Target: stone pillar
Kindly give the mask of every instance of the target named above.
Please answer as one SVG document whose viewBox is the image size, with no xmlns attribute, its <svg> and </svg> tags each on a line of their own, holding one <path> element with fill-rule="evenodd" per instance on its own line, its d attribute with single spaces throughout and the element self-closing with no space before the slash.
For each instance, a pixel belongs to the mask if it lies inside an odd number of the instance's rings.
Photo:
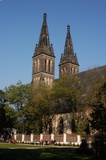
<svg viewBox="0 0 106 160">
<path fill-rule="evenodd" d="M 51 140 L 54 140 L 54 134 L 51 134 Z"/>
<path fill-rule="evenodd" d="M 43 138 L 43 134 L 40 134 L 40 140 L 44 139 Z"/>
<path fill-rule="evenodd" d="M 31 134 L 30 137 L 30 141 L 33 142 L 34 141 L 33 138 L 33 134 Z"/>
<path fill-rule="evenodd" d="M 15 141 L 17 139 L 17 135 L 15 133 L 14 137 Z"/>
<path fill-rule="evenodd" d="M 63 143 L 66 144 L 66 133 L 64 133 L 63 136 Z"/>
<path fill-rule="evenodd" d="M 80 146 L 81 140 L 81 136 L 79 135 L 77 135 L 77 144 L 79 144 Z"/>
<path fill-rule="evenodd" d="M 24 140 L 25 135 L 23 133 L 22 135 L 22 143 Z"/>
</svg>

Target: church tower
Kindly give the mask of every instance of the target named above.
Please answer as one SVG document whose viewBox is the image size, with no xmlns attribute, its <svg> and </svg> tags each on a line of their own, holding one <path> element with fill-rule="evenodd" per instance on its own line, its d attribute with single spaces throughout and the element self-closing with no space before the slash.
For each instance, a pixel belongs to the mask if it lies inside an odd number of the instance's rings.
<svg viewBox="0 0 106 160">
<path fill-rule="evenodd" d="M 70 27 L 68 24 L 67 29 L 67 33 L 65 42 L 64 53 L 62 54 L 61 55 L 59 66 L 59 77 L 63 74 L 69 76 L 73 74 L 75 74 L 79 72 L 79 66 L 77 58 L 76 53 L 74 53 L 73 44 L 72 45 L 72 40 L 70 32 Z"/>
<path fill-rule="evenodd" d="M 51 87 L 54 80 L 54 72 L 55 58 L 52 44 L 50 44 L 48 28 L 47 23 L 47 15 L 48 14 L 44 13 L 43 18 L 43 22 L 42 26 L 39 40 L 38 44 L 36 44 L 36 45 L 33 57 L 32 56 L 33 61 L 32 72 L 32 84 L 35 85 L 43 82 L 44 83 L 50 85 Z"/>
</svg>

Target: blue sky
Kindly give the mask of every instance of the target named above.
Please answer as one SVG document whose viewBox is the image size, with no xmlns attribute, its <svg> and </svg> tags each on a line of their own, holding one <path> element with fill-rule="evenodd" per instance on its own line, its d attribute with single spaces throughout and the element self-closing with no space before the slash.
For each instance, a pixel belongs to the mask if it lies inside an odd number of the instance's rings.
<svg viewBox="0 0 106 160">
<path fill-rule="evenodd" d="M 32 58 L 34 51 L 36 43 L 38 43 L 40 33 L 43 20 L 43 13 L 46 12 L 47 14 L 47 19 L 48 27 L 49 31 L 50 41 L 53 45 L 54 51 L 56 57 L 55 64 L 55 78 L 58 78 L 59 72 L 58 64 L 59 64 L 61 52 L 63 54 L 65 41 L 67 30 L 67 25 L 70 25 L 71 29 L 71 33 L 73 44 L 74 50 L 77 55 L 80 66 L 80 72 L 96 67 L 101 66 L 106 64 L 106 0 L 0 0 L 0 89 L 4 89 L 8 85 L 15 84 L 20 80 L 23 84 L 30 83 L 32 79 Z"/>
</svg>

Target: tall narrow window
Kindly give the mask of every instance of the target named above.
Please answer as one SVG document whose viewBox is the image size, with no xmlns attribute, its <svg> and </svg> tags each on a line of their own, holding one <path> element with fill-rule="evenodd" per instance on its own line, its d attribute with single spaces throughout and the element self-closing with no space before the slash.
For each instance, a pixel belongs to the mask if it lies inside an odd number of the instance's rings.
<svg viewBox="0 0 106 160">
<path fill-rule="evenodd" d="M 48 68 L 48 72 L 50 72 L 50 62 L 49 60 Z"/>
<path fill-rule="evenodd" d="M 52 119 L 50 119 L 49 122 L 49 134 L 53 133 L 52 132 Z"/>
<path fill-rule="evenodd" d="M 46 70 L 46 59 L 45 61 L 45 72 Z"/>
<path fill-rule="evenodd" d="M 59 134 L 63 134 L 64 132 L 64 128 L 63 119 L 64 118 L 60 117 L 59 122 Z"/>
</svg>

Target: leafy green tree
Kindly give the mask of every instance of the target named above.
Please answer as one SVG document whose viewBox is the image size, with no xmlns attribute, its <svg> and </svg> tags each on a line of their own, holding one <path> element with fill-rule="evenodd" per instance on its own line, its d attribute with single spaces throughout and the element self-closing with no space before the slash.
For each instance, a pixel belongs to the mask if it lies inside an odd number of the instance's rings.
<svg viewBox="0 0 106 160">
<path fill-rule="evenodd" d="M 77 113 L 79 112 L 76 112 L 72 114 L 71 125 L 71 130 L 73 134 L 77 134 L 83 136 L 84 137 L 89 134 L 90 134 L 89 120 L 88 119 L 86 115 L 87 114 L 82 113 L 84 112 Z"/>
<path fill-rule="evenodd" d="M 5 92 L 2 90 L 0 90 L 0 105 L 2 105 L 5 101 Z"/>
<path fill-rule="evenodd" d="M 90 120 L 91 126 L 92 128 L 97 130 L 100 131 L 106 131 L 106 98 L 105 100 L 106 96 L 106 82 L 104 82 L 97 92 L 95 100 L 92 106 L 93 110 L 91 114 L 90 113 L 91 118 Z"/>
<path fill-rule="evenodd" d="M 101 101 L 106 109 L 106 80 L 101 87 L 99 92 L 100 98 L 101 96 Z"/>
<path fill-rule="evenodd" d="M 80 113 L 76 119 L 76 127 L 77 125 L 76 129 L 77 127 L 77 132 L 76 133 L 84 137 L 89 134 L 90 134 L 89 122 L 87 116 L 85 114 L 81 113 Z"/>
<path fill-rule="evenodd" d="M 7 107 L 6 109 L 7 113 L 6 111 L 7 116 L 9 113 L 12 118 L 14 117 L 15 121 L 14 122 L 14 127 L 18 129 L 18 131 L 22 133 L 23 131 L 24 133 L 24 127 L 21 127 L 25 125 L 24 124 L 25 117 L 23 113 L 23 110 L 26 105 L 27 105 L 30 92 L 30 84 L 22 84 L 22 82 L 20 81 L 15 85 L 10 85 L 10 86 L 5 88 L 5 93 L 6 101 L 8 105 L 10 108 Z"/>
<path fill-rule="evenodd" d="M 84 106 L 86 102 L 86 98 L 82 95 L 85 95 L 84 88 L 85 85 L 84 82 L 81 82 L 80 78 L 79 78 L 75 75 L 73 75 L 69 77 L 63 76 L 58 80 L 56 82 L 54 85 L 54 93 L 55 101 L 58 107 L 57 113 L 69 113 L 69 111 L 72 115 L 72 119 L 70 119 L 71 123 L 71 125 L 72 133 L 76 133 L 84 136 L 90 132 L 89 129 L 89 124 L 87 116 L 85 112 L 86 112 L 86 110 Z"/>
<path fill-rule="evenodd" d="M 67 77 L 65 75 L 61 76 L 59 80 L 57 80 L 54 86 L 54 90 L 55 100 L 56 100 L 58 105 L 60 106 L 58 107 L 63 109 L 63 113 L 64 111 L 65 108 L 66 110 L 66 112 L 74 112 L 76 111 L 80 96 L 81 96 L 81 89 L 79 81 L 80 83 L 80 81 L 78 77 L 74 75 L 70 76 L 71 77 Z"/>
<path fill-rule="evenodd" d="M 2 135 L 8 128 L 13 128 L 14 126 L 15 119 L 14 114 L 14 109 L 7 104 L 6 101 L 5 96 L 5 92 L 1 90 L 0 91 L 0 131 Z"/>
<path fill-rule="evenodd" d="M 89 115 L 91 116 L 90 123 L 92 128 L 97 130 L 100 131 L 106 131 L 106 108 L 104 108 L 103 104 L 99 104 L 95 106 L 92 113 Z"/>
<path fill-rule="evenodd" d="M 4 105 L 5 107 L 4 99 L 5 95 L 4 91 L 0 90 L 0 133 L 5 126 L 6 122 L 5 112 Z"/>
<path fill-rule="evenodd" d="M 19 111 L 21 109 L 27 104 L 28 98 L 30 91 L 29 93 L 30 89 L 30 84 L 22 84 L 22 82 L 20 81 L 15 85 L 10 85 L 10 86 L 5 88 L 6 96 L 6 100 L 8 101 L 9 105 L 13 106 L 15 109 L 15 110 Z"/>
<path fill-rule="evenodd" d="M 97 95 L 101 94 L 100 93 L 100 89 L 103 85 L 106 80 L 106 77 L 103 77 L 96 73 L 92 75 L 91 73 L 91 76 L 85 78 L 82 83 L 83 89 L 85 86 L 85 93 L 83 90 L 83 96 L 82 94 L 83 100 L 83 107 L 85 103 L 85 107 L 86 105 L 85 109 L 92 108 L 93 105 L 98 103 L 98 100 Z"/>
<path fill-rule="evenodd" d="M 80 106 L 78 110 L 78 113 L 82 113 L 85 120 L 81 121 L 80 124 L 79 130 L 82 130 L 83 132 L 83 134 L 86 130 L 88 134 L 92 129 L 96 129 L 98 128 L 97 126 L 103 123 L 99 123 L 99 116 L 101 120 L 103 118 L 99 115 L 101 115 L 100 111 L 101 112 L 100 106 L 98 107 L 100 104 L 104 106 L 105 102 L 105 98 L 106 94 L 105 86 L 106 77 L 102 77 L 99 73 L 95 71 L 95 73 L 90 71 L 89 70 L 88 76 L 81 80 L 82 95 L 80 101 Z M 84 129 L 87 125 L 88 127 L 85 129 Z M 98 109 L 99 107 L 99 111 Z M 95 128 L 96 126 L 97 128 Z"/>
<path fill-rule="evenodd" d="M 83 91 L 85 84 L 75 75 L 68 77 L 64 76 L 60 76 L 62 77 L 54 84 L 54 90 L 55 102 L 57 102 L 57 104 L 58 108 L 57 113 L 69 113 L 69 111 L 72 115 L 72 119 L 70 119 L 71 123 L 71 127 L 72 133 L 76 133 L 84 136 L 90 132 L 89 129 L 89 124 L 87 116 L 85 112 L 86 112 L 86 110 L 84 106 L 86 102 L 84 101 L 87 100 L 83 98 L 86 98 L 82 95 L 84 95 L 84 89 Z"/>
<path fill-rule="evenodd" d="M 53 91 L 49 86 L 45 84 L 42 84 L 37 86 L 32 89 L 32 92 L 28 106 L 30 106 L 30 111 L 31 119 L 33 116 L 33 120 L 34 118 L 36 125 L 37 123 L 36 130 L 38 132 L 43 132 L 47 133 L 47 132 L 49 133 L 53 131 L 50 128 L 50 123 L 52 123 L 52 120 L 56 113 L 57 108 L 56 107 L 55 103 L 54 102 L 54 98 Z M 29 115 L 28 113 L 27 116 Z M 27 109 L 26 110 L 27 112 Z"/>
</svg>

